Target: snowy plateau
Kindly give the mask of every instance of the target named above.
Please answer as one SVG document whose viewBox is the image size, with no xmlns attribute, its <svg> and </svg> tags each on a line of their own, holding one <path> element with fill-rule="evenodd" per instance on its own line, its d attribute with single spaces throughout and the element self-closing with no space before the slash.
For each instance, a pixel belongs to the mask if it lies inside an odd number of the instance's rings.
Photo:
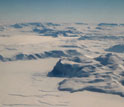
<svg viewBox="0 0 124 107">
<path fill-rule="evenodd" d="M 36 22 L 32 22 L 28 23 L 20 23 L 12 24 L 0 25 L 0 107 L 124 107 L 124 24 L 108 23 L 91 24 L 85 23 L 54 23 L 50 22 L 46 23 Z"/>
</svg>

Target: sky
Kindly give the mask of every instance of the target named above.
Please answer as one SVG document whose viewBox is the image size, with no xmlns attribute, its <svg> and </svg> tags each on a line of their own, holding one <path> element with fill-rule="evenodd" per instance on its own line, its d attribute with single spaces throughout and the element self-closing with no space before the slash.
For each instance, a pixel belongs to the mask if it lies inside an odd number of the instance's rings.
<svg viewBox="0 0 124 107">
<path fill-rule="evenodd" d="M 0 23 L 19 22 L 26 22 L 24 21 L 31 22 L 79 22 L 96 23 L 103 22 L 120 23 L 124 23 L 124 0 L 0 0 Z"/>
</svg>

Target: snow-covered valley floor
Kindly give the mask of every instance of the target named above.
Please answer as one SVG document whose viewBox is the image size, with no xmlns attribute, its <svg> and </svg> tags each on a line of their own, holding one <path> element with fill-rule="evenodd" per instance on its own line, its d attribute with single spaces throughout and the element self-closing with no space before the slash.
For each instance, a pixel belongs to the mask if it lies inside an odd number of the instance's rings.
<svg viewBox="0 0 124 107">
<path fill-rule="evenodd" d="M 56 77 L 51 78 L 46 76 L 46 73 L 51 70 L 55 63 L 56 63 L 57 59 L 50 58 L 50 59 L 31 61 L 26 61 L 10 62 L 0 63 L 0 85 L 1 83 L 0 90 L 0 97 L 1 95 L 0 102 L 0 106 L 3 107 L 93 107 L 123 107 L 124 102 L 123 97 L 118 96 L 116 95 L 112 95 L 100 93 L 84 91 L 82 92 L 71 93 L 63 91 L 58 91 L 57 88 L 58 87 L 57 83 L 63 80 L 63 78 L 54 78 Z M 46 67 L 43 66 L 48 66 Z"/>
</svg>

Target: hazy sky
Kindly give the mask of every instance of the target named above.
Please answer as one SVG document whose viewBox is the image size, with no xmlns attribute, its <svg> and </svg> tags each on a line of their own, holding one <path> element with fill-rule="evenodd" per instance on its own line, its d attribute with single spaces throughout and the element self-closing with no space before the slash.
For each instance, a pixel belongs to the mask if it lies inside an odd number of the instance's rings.
<svg viewBox="0 0 124 107">
<path fill-rule="evenodd" d="M 124 23 L 124 0 L 0 0 L 0 23 L 8 22 L 12 22 L 35 21 L 40 21 L 51 22 L 49 21 L 56 22 L 89 22 L 93 23 L 100 22 L 107 22 L 120 23 Z"/>
</svg>

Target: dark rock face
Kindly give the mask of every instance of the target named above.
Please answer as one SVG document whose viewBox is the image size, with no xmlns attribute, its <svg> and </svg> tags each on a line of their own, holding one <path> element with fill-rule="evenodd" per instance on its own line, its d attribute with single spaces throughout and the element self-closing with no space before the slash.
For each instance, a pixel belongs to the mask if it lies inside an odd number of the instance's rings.
<svg viewBox="0 0 124 107">
<path fill-rule="evenodd" d="M 62 51 L 58 50 L 54 50 L 52 51 L 46 52 L 44 53 L 45 57 L 56 57 L 57 58 L 62 56 L 66 56 L 66 54 Z"/>
<path fill-rule="evenodd" d="M 16 57 L 16 60 L 21 60 L 25 59 L 25 57 L 24 59 L 25 55 L 21 53 L 19 54 L 18 54 L 14 57 Z"/>
<path fill-rule="evenodd" d="M 11 27 L 18 28 L 22 28 L 24 27 L 20 24 L 15 24 L 10 26 L 13 26 Z"/>
<path fill-rule="evenodd" d="M 2 55 L 0 55 L 0 60 L 3 61 L 4 61 L 4 59 Z"/>
<path fill-rule="evenodd" d="M 118 24 L 114 23 L 99 23 L 98 26 L 118 26 Z"/>
<path fill-rule="evenodd" d="M 119 45 L 115 45 L 105 50 L 107 51 L 120 53 L 124 53 L 124 44 L 117 44 Z"/>
<path fill-rule="evenodd" d="M 117 64 L 122 63 L 123 60 L 118 56 L 114 54 L 110 53 L 107 53 L 107 54 L 99 56 L 100 57 L 95 58 L 96 60 L 100 62 L 100 63 L 104 65 L 113 64 L 113 65 Z"/>
<path fill-rule="evenodd" d="M 86 36 L 82 36 L 77 40 L 117 40 L 124 39 L 124 36 L 116 36 L 108 35 L 110 36 L 102 35 L 84 35 Z"/>
<path fill-rule="evenodd" d="M 76 76 L 76 72 L 79 72 L 80 71 L 82 67 L 77 64 L 75 64 L 63 63 L 62 60 L 59 60 L 54 68 L 51 73 L 47 74 L 50 76 L 63 77 L 71 77 Z"/>
<path fill-rule="evenodd" d="M 123 59 L 115 54 L 110 53 L 103 55 L 102 55 L 94 59 L 98 61 L 103 65 L 109 67 L 109 68 L 114 70 L 119 69 L 120 69 L 119 65 L 123 65 L 124 63 Z"/>
<path fill-rule="evenodd" d="M 34 60 L 43 58 L 47 58 L 54 57 L 55 58 L 68 57 L 69 55 L 64 53 L 64 51 L 58 50 L 54 50 L 50 51 L 46 51 L 43 53 L 39 53 L 29 54 L 19 53 L 9 58 L 3 57 L 4 56 L 0 55 L 0 61 L 4 62 L 9 61 L 25 60 Z"/>
<path fill-rule="evenodd" d="M 49 26 L 61 26 L 61 24 L 51 23 L 53 22 L 47 22 L 49 23 L 45 23 Z"/>
<path fill-rule="evenodd" d="M 76 50 L 67 50 L 66 52 L 70 55 L 82 55 Z"/>
<path fill-rule="evenodd" d="M 30 60 L 37 59 L 34 55 L 29 55 L 26 57 Z"/>
<path fill-rule="evenodd" d="M 60 59 L 57 63 L 53 69 L 48 75 L 48 76 L 63 77 L 88 77 L 91 73 L 95 72 L 96 68 L 98 65 L 96 64 L 97 63 L 90 60 L 86 57 L 84 57 L 81 59 L 82 58 L 76 57 L 72 57 L 74 58 L 68 58 Z M 86 60 L 87 58 L 87 62 Z M 83 59 L 84 58 L 84 61 Z"/>
</svg>

